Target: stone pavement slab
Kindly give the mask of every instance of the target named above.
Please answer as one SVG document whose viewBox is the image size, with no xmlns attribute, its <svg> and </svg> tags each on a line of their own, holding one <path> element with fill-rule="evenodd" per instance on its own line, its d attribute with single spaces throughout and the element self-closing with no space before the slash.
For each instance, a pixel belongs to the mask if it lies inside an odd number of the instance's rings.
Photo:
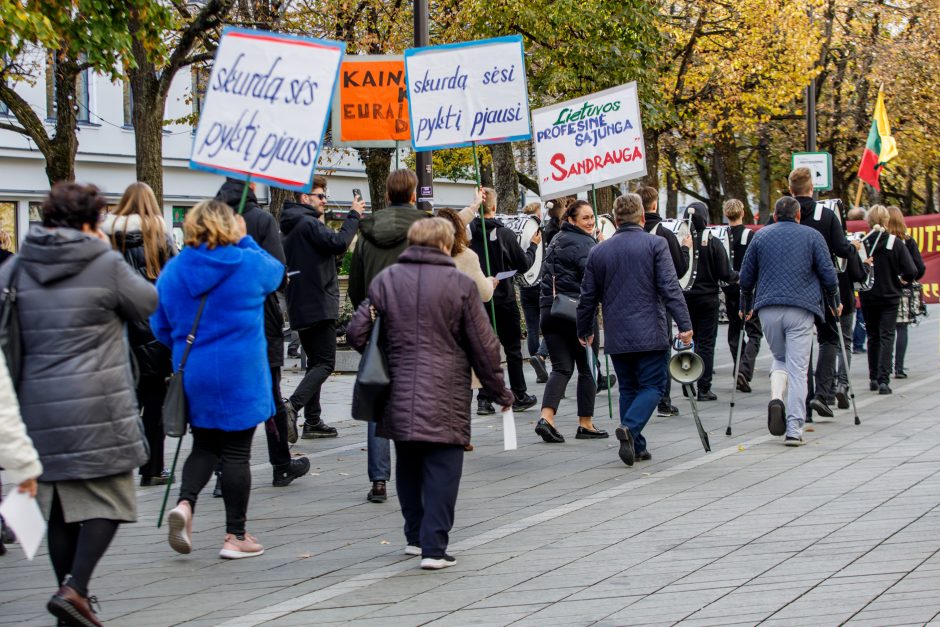
<svg viewBox="0 0 940 627">
<path fill-rule="evenodd" d="M 249 528 L 267 547 L 261 558 L 228 562 L 217 558 L 224 530 L 222 502 L 205 493 L 196 511 L 193 554 L 181 557 L 166 547 L 165 531 L 155 529 L 162 489 L 139 489 L 140 522 L 123 526 L 92 580 L 92 592 L 101 599 L 101 618 L 109 625 L 585 625 L 663 624 L 890 625 L 940 623 L 940 375 L 937 350 L 940 309 L 932 305 L 930 318 L 911 330 L 907 380 L 894 381 L 891 397 L 869 393 L 865 355 L 854 356 L 852 369 L 862 426 L 854 426 L 850 410 L 814 422 L 805 447 L 790 450 L 765 431 L 769 355 L 763 346 L 751 394 L 737 394 L 733 437 L 724 436 L 733 376 L 721 326 L 714 389 L 720 401 L 700 404 L 713 451 L 705 455 L 691 421 L 688 401 L 676 397 L 682 416 L 652 419 L 646 433 L 654 460 L 627 468 L 618 460 L 616 440 L 568 441 L 562 445 L 545 445 L 533 432 L 537 411 L 516 414 L 520 450 L 503 452 L 500 416 L 473 419 L 474 451 L 467 454 L 450 549 L 458 566 L 439 572 L 420 571 L 417 559 L 406 557 L 393 479 L 387 504 L 367 503 L 365 425 L 347 419 L 353 377 L 334 374 L 323 389 L 324 420 L 340 428 L 337 440 L 300 440 L 293 451 L 311 458 L 311 473 L 286 488 L 272 488 L 263 433 L 255 437 Z M 52 625 L 43 605 L 56 586 L 44 547 L 33 563 L 15 545 L 0 561 L 0 624 Z M 574 436 L 573 384 L 558 413 L 559 429 Z M 596 421 L 601 428 L 613 429 L 605 396 L 598 397 Z M 299 382 L 299 372 L 286 370 L 283 388 L 288 393 Z M 542 392 L 529 371 L 531 390 Z"/>
</svg>

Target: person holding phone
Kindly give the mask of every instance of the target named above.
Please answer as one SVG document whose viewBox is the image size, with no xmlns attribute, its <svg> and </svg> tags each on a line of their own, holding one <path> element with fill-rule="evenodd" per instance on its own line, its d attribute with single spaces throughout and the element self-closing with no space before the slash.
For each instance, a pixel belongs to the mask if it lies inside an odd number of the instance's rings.
<svg viewBox="0 0 940 627">
<path fill-rule="evenodd" d="M 320 393 L 323 384 L 335 368 L 336 348 L 336 330 L 340 301 L 336 256 L 345 253 L 356 234 L 365 205 L 357 189 L 346 219 L 338 232 L 321 222 L 327 203 L 327 182 L 325 177 L 316 175 L 310 193 L 294 192 L 294 200 L 285 202 L 281 213 L 280 224 L 283 239 L 288 277 L 287 294 L 288 311 L 291 328 L 297 330 L 307 359 L 306 373 L 287 403 L 289 440 L 297 441 L 297 414 L 303 408 L 305 420 L 301 437 L 305 439 L 337 437 L 337 430 L 323 421 L 321 416 Z"/>
</svg>

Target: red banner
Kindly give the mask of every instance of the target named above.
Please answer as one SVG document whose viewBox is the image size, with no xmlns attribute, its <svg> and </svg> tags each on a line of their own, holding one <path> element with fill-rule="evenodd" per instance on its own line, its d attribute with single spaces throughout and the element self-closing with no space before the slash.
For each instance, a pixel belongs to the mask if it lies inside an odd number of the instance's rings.
<svg viewBox="0 0 940 627">
<path fill-rule="evenodd" d="M 926 273 L 920 281 L 924 291 L 925 303 L 940 303 L 940 214 L 929 214 L 931 215 L 911 216 L 905 217 L 905 221 L 909 234 L 917 243 L 926 267 Z M 849 232 L 868 231 L 868 224 L 863 221 L 850 221 L 848 225 Z"/>
</svg>

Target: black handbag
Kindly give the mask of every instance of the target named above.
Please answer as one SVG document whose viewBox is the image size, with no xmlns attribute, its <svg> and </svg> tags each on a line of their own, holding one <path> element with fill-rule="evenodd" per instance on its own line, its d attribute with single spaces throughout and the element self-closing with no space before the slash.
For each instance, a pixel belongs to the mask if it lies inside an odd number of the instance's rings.
<svg viewBox="0 0 940 627">
<path fill-rule="evenodd" d="M 12 263 L 9 284 L 4 288 L 0 297 L 0 350 L 2 350 L 14 389 L 19 385 L 22 368 L 22 341 L 19 318 L 17 313 L 16 300 L 17 296 L 16 279 L 19 268 L 18 260 L 14 259 Z"/>
<path fill-rule="evenodd" d="M 550 311 L 551 316 L 563 320 L 574 323 L 577 323 L 577 310 L 579 303 L 579 299 L 562 294 L 555 293 L 555 276 L 552 277 L 553 293 L 553 299 Z"/>
<path fill-rule="evenodd" d="M 208 294 L 202 297 L 191 331 L 186 339 L 187 345 L 185 349 L 178 369 L 170 376 L 166 394 L 162 409 L 162 415 L 165 435 L 169 437 L 181 437 L 185 435 L 188 422 L 188 405 L 185 394 L 183 379 L 184 370 L 206 302 Z"/>
<path fill-rule="evenodd" d="M 353 399 L 351 411 L 353 419 L 370 422 L 377 422 L 381 418 L 388 395 L 390 380 L 386 357 L 378 344 L 381 330 L 381 316 L 374 313 L 373 324 L 369 339 L 362 354 L 353 391 Z"/>
</svg>

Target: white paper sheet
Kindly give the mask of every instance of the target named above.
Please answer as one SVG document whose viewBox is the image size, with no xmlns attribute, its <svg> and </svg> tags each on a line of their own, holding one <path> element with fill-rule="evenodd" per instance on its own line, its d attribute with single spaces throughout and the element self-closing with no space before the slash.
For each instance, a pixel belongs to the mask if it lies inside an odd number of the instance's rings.
<svg viewBox="0 0 940 627">
<path fill-rule="evenodd" d="M 506 451 L 517 449 L 517 441 L 515 424 L 514 419 L 514 414 L 511 408 L 510 409 L 502 413 L 503 421 L 504 449 Z"/>
<path fill-rule="evenodd" d="M 16 534 L 18 542 L 29 560 L 33 559 L 46 532 L 46 522 L 35 499 L 15 488 L 3 498 L 0 508 L 0 512 L 6 523 Z"/>
<path fill-rule="evenodd" d="M 495 278 L 499 281 L 510 278 L 518 273 L 514 270 L 509 270 L 503 272 L 497 273 L 494 278 Z"/>
</svg>

